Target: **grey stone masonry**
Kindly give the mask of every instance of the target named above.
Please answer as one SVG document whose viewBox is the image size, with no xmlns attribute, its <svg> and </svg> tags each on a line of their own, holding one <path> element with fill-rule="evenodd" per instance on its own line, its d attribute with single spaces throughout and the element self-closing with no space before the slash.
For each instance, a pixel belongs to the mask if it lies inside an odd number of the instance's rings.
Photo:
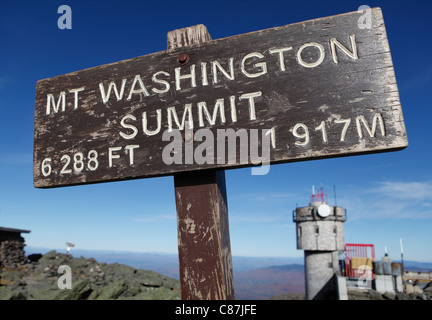
<svg viewBox="0 0 432 320">
<path fill-rule="evenodd" d="M 24 249 L 25 245 L 25 241 L 21 234 L 22 233 L 29 233 L 30 231 L 26 230 L 6 228 L 0 227 L 0 266 L 13 266 L 17 264 L 21 264 L 25 263 L 26 259 Z"/>
<path fill-rule="evenodd" d="M 294 221 L 297 225 L 296 233 L 297 237 L 297 249 L 315 251 L 331 251 L 344 250 L 345 245 L 343 224 L 346 220 L 345 210 L 343 208 L 330 206 L 330 215 L 324 218 L 320 217 L 317 213 L 317 209 L 320 203 L 314 203 L 307 207 L 297 208 L 294 213 Z"/>
</svg>

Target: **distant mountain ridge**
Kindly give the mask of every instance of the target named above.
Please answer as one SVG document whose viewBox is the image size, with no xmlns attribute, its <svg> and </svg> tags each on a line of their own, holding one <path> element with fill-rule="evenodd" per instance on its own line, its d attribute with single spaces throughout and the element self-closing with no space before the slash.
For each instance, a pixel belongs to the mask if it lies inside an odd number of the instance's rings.
<svg viewBox="0 0 432 320">
<path fill-rule="evenodd" d="M 116 262 L 138 268 L 152 270 L 170 277 L 179 278 L 179 269 L 178 255 L 166 253 L 148 252 L 109 251 L 101 250 L 85 250 L 72 248 L 71 253 L 75 256 L 82 256 L 87 258 L 91 257 L 101 262 L 110 263 Z M 304 263 L 304 257 L 254 257 L 232 256 L 234 272 L 244 272 L 265 267 L 281 265 L 300 264 Z M 65 253 L 67 249 L 49 249 L 45 248 L 29 246 L 25 248 L 26 255 L 37 253 L 43 254 L 52 250 Z"/>
<path fill-rule="evenodd" d="M 295 258 L 286 258 L 272 257 L 268 258 L 258 257 L 238 257 L 234 256 L 233 261 L 235 294 L 237 299 L 256 299 L 260 300 L 265 299 L 269 299 L 274 296 L 294 293 L 299 294 L 304 294 L 304 276 L 303 257 Z M 95 250 L 78 250 L 72 249 L 71 254 L 76 257 L 94 258 L 101 263 L 119 263 L 139 269 L 150 270 L 171 278 L 179 279 L 179 271 L 178 258 L 177 254 L 153 253 L 122 252 Z M 32 247 L 26 247 L 26 255 L 34 253 L 46 253 L 51 249 Z M 57 250 L 59 253 L 63 250 Z"/>
<path fill-rule="evenodd" d="M 289 295 L 292 294 L 304 295 L 305 290 L 304 267 L 304 257 L 245 257 L 233 256 L 233 265 L 235 294 L 237 299 L 269 299 L 275 296 Z M 72 249 L 70 253 L 77 257 L 82 256 L 88 258 L 92 257 L 98 261 L 108 263 L 119 263 L 139 269 L 151 270 L 158 273 L 174 279 L 179 279 L 179 267 L 177 254 L 155 253 L 146 253 L 119 251 L 87 250 Z M 432 263 L 426 262 L 404 261 L 405 270 L 418 271 L 432 271 Z M 26 254 L 37 253 L 45 253 L 51 250 L 46 248 L 26 247 Z"/>
<path fill-rule="evenodd" d="M 275 296 L 295 294 L 305 294 L 305 288 L 304 265 L 294 264 L 291 265 L 282 265 L 266 267 L 245 272 L 239 272 L 234 274 L 235 287 L 236 293 L 236 298 L 244 300 L 251 299 L 269 299 Z"/>
<path fill-rule="evenodd" d="M 92 257 L 102 262 L 111 263 L 116 262 L 128 265 L 137 268 L 151 269 L 156 268 L 161 270 L 154 270 L 160 273 L 168 272 L 167 276 L 178 278 L 178 258 L 177 254 L 150 252 L 137 252 L 119 251 L 97 250 L 85 250 L 72 248 L 71 253 L 76 256 Z M 304 265 L 304 257 L 255 257 L 233 256 L 234 271 L 243 272 L 261 268 L 296 264 L 300 265 Z M 404 265 L 405 269 L 432 271 L 432 262 L 422 262 L 405 260 Z M 54 250 L 65 253 L 67 249 L 46 248 L 29 246 L 24 249 L 27 255 L 34 253 L 45 253 Z M 394 262 L 400 262 L 395 259 Z"/>
</svg>

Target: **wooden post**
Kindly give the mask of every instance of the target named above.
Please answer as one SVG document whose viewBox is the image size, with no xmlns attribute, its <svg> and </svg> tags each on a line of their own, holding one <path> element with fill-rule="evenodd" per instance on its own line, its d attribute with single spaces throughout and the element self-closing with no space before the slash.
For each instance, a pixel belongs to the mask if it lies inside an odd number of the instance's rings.
<svg viewBox="0 0 432 320">
<path fill-rule="evenodd" d="M 193 173 L 174 173 L 175 195 L 177 214 L 179 263 L 182 299 L 187 300 L 217 300 L 234 299 L 233 274 L 230 243 L 225 174 L 224 170 L 213 170 Z M 191 27 L 170 31 L 167 36 L 168 49 L 184 47 L 187 56 L 187 46 L 212 40 L 204 24 Z"/>
</svg>

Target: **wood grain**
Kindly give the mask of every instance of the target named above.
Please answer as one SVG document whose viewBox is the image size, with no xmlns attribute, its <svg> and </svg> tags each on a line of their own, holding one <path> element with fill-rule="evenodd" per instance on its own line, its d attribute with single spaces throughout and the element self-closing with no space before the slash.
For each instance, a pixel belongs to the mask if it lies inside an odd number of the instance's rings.
<svg viewBox="0 0 432 320">
<path fill-rule="evenodd" d="M 36 87 L 34 153 L 34 187 L 52 187 L 150 177 L 210 169 L 229 169 L 255 165 L 250 154 L 246 163 L 241 161 L 239 144 L 235 147 L 236 163 L 218 163 L 216 152 L 212 160 L 201 164 L 196 162 L 166 165 L 161 155 L 169 142 L 162 140 L 162 135 L 169 127 L 168 119 L 169 109 L 174 107 L 181 122 L 186 105 L 191 104 L 194 131 L 208 127 L 216 138 L 218 129 L 246 130 L 250 139 L 252 130 L 265 131 L 273 128 L 275 141 L 270 150 L 270 164 L 398 150 L 405 148 L 408 143 L 392 60 L 381 10 L 375 7 L 372 11 L 372 28 L 359 29 L 358 22 L 361 13 L 356 12 L 333 16 L 206 42 L 183 48 L 179 46 L 181 39 L 171 43 L 173 49 L 38 81 Z M 225 122 L 218 113 L 212 126 L 204 115 L 201 127 L 198 103 L 205 102 L 211 115 L 219 98 L 224 101 Z M 108 102 L 102 102 L 100 84 L 106 89 L 113 80 L 119 89 L 125 78 L 124 97 L 118 101 L 113 91 Z M 330 39 L 334 38 L 349 51 L 353 50 L 350 39 L 354 35 L 359 59 L 353 59 L 338 46 L 333 47 L 338 59 L 335 63 Z M 56 105 L 61 91 L 65 92 L 65 109 L 54 112 L 53 105 L 47 115 L 47 96 L 52 93 Z M 158 111 L 161 117 L 160 130 L 154 135 L 145 134 L 142 123 L 144 111 L 147 117 L 147 129 L 157 132 Z M 190 79 L 176 80 L 176 67 L 182 76 L 190 74 L 195 66 L 195 87 Z M 255 109 L 252 116 L 249 100 L 244 95 L 260 92 L 254 99 Z M 185 52 L 190 59 L 187 65 L 179 67 L 178 57 Z M 131 88 L 140 89 L 137 74 L 148 92 L 131 93 Z M 133 139 L 125 139 L 119 134 L 132 135 L 134 130 L 124 124 L 136 126 L 137 133 Z M 92 149 L 97 153 L 97 169 L 93 170 L 95 163 L 87 163 L 95 153 L 89 154 Z M 263 70 L 258 63 L 265 63 L 266 73 L 252 78 Z M 233 120 L 231 99 L 234 99 L 236 121 Z M 60 173 L 70 156 L 70 164 L 65 168 L 67 173 Z M 293 48 L 280 54 L 274 51 L 282 48 Z M 194 149 L 201 144 L 197 141 L 193 141 Z M 110 148 L 114 148 L 110 166 Z M 225 70 L 225 74 L 220 70 L 215 61 Z M 75 94 L 79 102 L 75 110 Z M 68 90 L 86 88 L 78 92 Z M 233 70 L 229 69 L 232 57 Z M 130 161 L 131 151 L 135 159 Z"/>
<path fill-rule="evenodd" d="M 231 252 L 229 226 L 227 196 L 224 170 L 207 170 L 203 172 L 174 173 L 175 196 L 177 216 L 179 264 L 182 300 L 234 300 L 233 270 Z M 204 24 L 196 26 L 170 31 L 167 36 L 168 49 L 180 47 L 185 47 L 211 40 L 210 34 Z"/>
</svg>

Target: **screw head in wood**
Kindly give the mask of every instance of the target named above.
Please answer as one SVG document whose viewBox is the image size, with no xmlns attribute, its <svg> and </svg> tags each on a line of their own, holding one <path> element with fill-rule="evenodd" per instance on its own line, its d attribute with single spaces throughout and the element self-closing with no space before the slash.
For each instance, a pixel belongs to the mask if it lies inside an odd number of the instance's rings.
<svg viewBox="0 0 432 320">
<path fill-rule="evenodd" d="M 182 66 L 183 66 L 189 63 L 190 59 L 189 55 L 185 53 L 181 54 L 178 58 L 178 64 Z"/>
</svg>

